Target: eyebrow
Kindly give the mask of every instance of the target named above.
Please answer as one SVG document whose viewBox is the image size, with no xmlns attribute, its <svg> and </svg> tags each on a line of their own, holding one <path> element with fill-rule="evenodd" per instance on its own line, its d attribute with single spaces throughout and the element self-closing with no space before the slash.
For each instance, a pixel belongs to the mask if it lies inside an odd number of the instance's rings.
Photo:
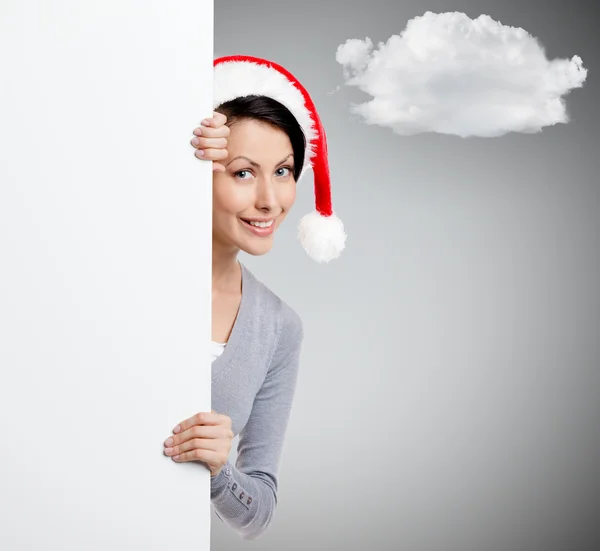
<svg viewBox="0 0 600 551">
<path fill-rule="evenodd" d="M 226 166 L 228 166 L 236 160 L 239 159 L 244 159 L 248 161 L 249 163 L 258 168 L 260 168 L 260 164 L 259 164 L 254 161 L 253 161 L 247 157 L 243 156 L 238 156 L 230 161 Z M 280 164 L 286 161 L 289 157 L 293 157 L 293 154 L 290 154 L 277 164 Z"/>
</svg>

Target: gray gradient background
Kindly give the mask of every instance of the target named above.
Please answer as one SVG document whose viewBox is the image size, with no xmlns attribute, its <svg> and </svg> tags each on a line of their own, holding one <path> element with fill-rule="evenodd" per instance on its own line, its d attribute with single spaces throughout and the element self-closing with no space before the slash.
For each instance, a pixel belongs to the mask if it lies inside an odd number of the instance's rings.
<svg viewBox="0 0 600 551">
<path fill-rule="evenodd" d="M 284 550 L 521 551 L 580 551 L 600 546 L 600 403 L 599 256 L 598 111 L 600 56 L 596 13 L 591 2 L 396 1 L 219 1 L 215 2 L 215 56 L 239 53 L 270 58 L 294 72 L 312 94 L 328 134 L 334 208 L 344 221 L 349 238 L 343 257 L 325 266 L 311 262 L 296 239 L 296 222 L 313 208 L 312 175 L 302 180 L 294 209 L 276 237 L 274 251 L 263 257 L 241 256 L 242 261 L 303 316 L 306 335 L 300 377 L 282 461 L 278 510 L 270 530 L 254 542 L 244 542 L 212 514 L 212 548 L 216 551 L 241 549 Z M 341 66 L 335 61 L 335 48 L 349 38 L 371 38 L 375 44 L 403 30 L 408 20 L 427 11 L 462 11 L 473 18 L 484 12 L 504 24 L 522 27 L 541 40 L 549 59 L 579 55 L 589 72 L 585 86 L 566 96 L 571 123 L 545 128 L 541 134 L 465 139 L 435 134 L 401 137 L 384 128 L 365 125 L 349 112 L 350 102 L 368 99 L 361 91 L 344 87 L 334 95 L 327 94 L 343 82 Z"/>
</svg>

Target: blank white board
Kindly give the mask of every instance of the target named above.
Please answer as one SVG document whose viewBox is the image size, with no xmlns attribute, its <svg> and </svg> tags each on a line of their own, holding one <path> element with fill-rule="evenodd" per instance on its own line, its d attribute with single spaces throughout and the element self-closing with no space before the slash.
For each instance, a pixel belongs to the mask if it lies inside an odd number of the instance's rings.
<svg viewBox="0 0 600 551">
<path fill-rule="evenodd" d="M 0 7 L 0 420 L 0 547 L 1 551 L 74 550 L 208 550 L 210 543 L 210 473 L 202 463 L 177 463 L 163 454 L 163 443 L 177 423 L 200 411 L 210 411 L 211 163 L 195 159 L 190 141 L 193 129 L 212 112 L 213 0 L 105 0 L 96 3 L 73 0 L 3 0 Z"/>
</svg>

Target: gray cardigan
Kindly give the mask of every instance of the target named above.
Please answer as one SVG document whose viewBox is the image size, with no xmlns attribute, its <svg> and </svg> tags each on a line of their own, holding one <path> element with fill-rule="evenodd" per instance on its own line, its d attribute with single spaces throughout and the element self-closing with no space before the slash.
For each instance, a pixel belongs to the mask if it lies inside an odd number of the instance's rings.
<svg viewBox="0 0 600 551">
<path fill-rule="evenodd" d="M 235 466 L 228 461 L 217 476 L 211 478 L 211 504 L 218 517 L 235 530 L 243 539 L 252 540 L 264 532 L 272 521 L 277 504 L 278 472 L 288 422 L 296 386 L 304 327 L 298 314 L 264 285 L 240 262 L 242 273 L 242 298 L 237 317 L 229 339 L 222 354 L 212 362 L 211 408 L 230 417 L 234 435 L 240 435 Z"/>
</svg>

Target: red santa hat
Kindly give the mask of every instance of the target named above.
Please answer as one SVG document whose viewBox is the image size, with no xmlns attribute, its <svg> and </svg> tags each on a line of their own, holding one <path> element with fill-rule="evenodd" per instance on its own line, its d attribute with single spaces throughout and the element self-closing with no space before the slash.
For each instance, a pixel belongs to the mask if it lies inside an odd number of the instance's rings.
<svg viewBox="0 0 600 551">
<path fill-rule="evenodd" d="M 276 100 L 288 108 L 299 124 L 305 134 L 306 142 L 305 162 L 299 180 L 307 172 L 308 168 L 312 168 L 314 176 L 315 211 L 306 215 L 301 219 L 298 230 L 298 236 L 302 245 L 310 257 L 317 262 L 327 262 L 340 256 L 345 246 L 346 237 L 342 221 L 337 217 L 332 208 L 330 178 L 326 134 L 314 104 L 307 91 L 291 73 L 276 63 L 257 57 L 235 55 L 214 59 L 214 109 L 226 102 L 236 98 L 251 95 L 262 95 Z"/>
</svg>

